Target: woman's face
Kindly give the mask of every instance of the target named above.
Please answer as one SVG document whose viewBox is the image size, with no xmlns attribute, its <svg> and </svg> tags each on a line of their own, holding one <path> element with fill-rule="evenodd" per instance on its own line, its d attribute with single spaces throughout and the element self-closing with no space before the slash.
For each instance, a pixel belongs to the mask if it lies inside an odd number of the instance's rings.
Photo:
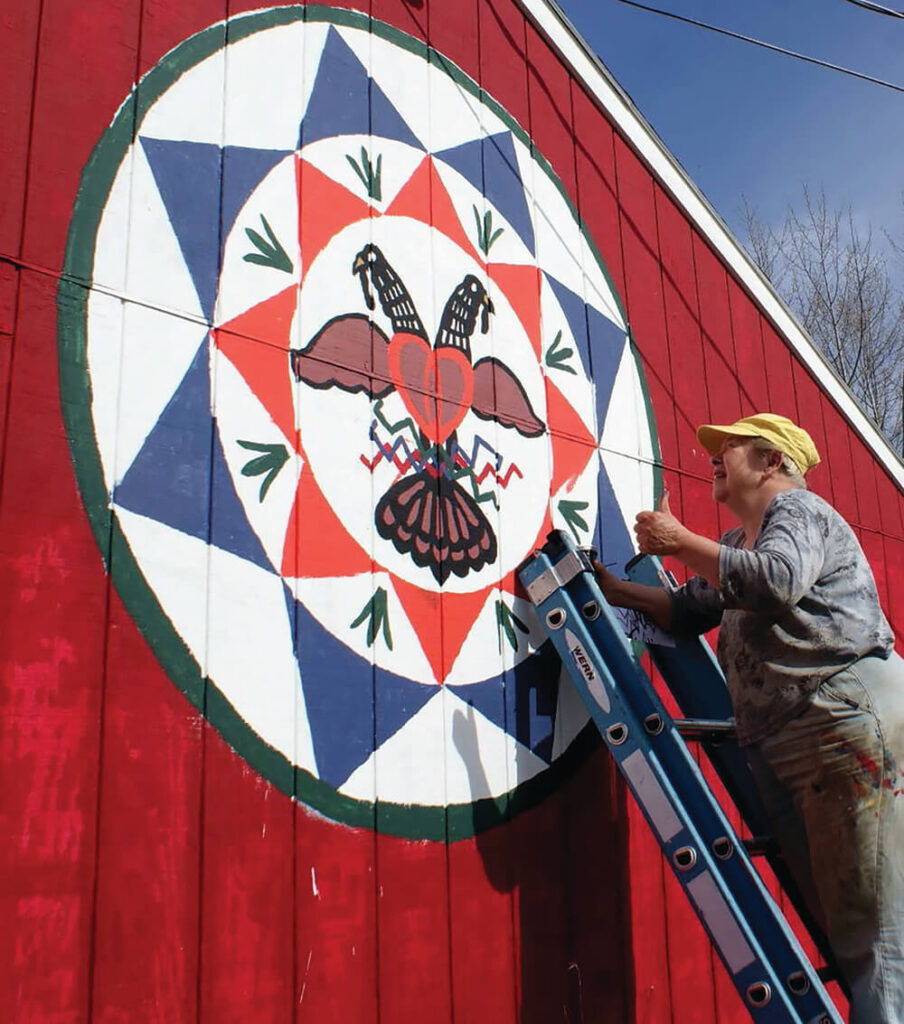
<svg viewBox="0 0 904 1024">
<path fill-rule="evenodd" d="M 721 503 L 729 503 L 747 493 L 753 493 L 761 484 L 763 470 L 767 461 L 766 454 L 754 448 L 752 439 L 741 437 L 727 437 L 719 451 L 710 458 L 713 468 L 713 480 L 712 484 L 714 500 Z"/>
</svg>

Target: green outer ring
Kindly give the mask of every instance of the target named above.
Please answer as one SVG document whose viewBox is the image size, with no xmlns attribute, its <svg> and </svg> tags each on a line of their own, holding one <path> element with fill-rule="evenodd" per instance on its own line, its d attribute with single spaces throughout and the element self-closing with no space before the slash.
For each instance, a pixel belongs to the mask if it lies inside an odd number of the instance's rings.
<svg viewBox="0 0 904 1024">
<path fill-rule="evenodd" d="M 203 678 L 198 664 L 169 620 L 143 576 L 119 522 L 110 508 L 91 414 L 92 392 L 87 363 L 87 303 L 92 284 L 94 248 L 104 206 L 123 158 L 151 106 L 184 73 L 228 44 L 263 30 L 304 20 L 369 30 L 437 66 L 499 117 L 531 152 L 532 157 L 560 192 L 605 276 L 625 323 L 627 318 L 614 284 L 595 244 L 583 228 L 576 208 L 550 165 L 517 122 L 456 65 L 418 39 L 357 12 L 317 5 L 294 5 L 252 12 L 203 30 L 172 49 L 137 83 L 98 143 L 83 170 L 71 220 L 57 300 L 60 385 L 63 415 L 81 496 L 107 571 L 129 612 L 171 680 L 241 756 L 283 793 L 340 822 L 400 837 L 449 842 L 469 838 L 539 803 L 554 787 L 572 775 L 600 742 L 590 721 L 562 756 L 548 769 L 497 798 L 485 798 L 472 803 L 432 807 L 361 801 L 344 796 L 264 742 L 241 718 L 212 680 Z M 658 454 L 658 442 L 643 371 L 637 362 L 654 447 Z"/>
</svg>

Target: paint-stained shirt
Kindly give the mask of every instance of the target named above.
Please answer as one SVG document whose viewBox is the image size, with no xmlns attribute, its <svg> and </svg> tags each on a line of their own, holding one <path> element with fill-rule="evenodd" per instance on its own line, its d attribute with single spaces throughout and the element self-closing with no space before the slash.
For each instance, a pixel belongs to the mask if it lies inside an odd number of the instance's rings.
<svg viewBox="0 0 904 1024">
<path fill-rule="evenodd" d="M 743 549 L 744 531 L 738 527 L 722 536 L 719 558 L 720 589 L 697 576 L 672 593 L 672 630 L 677 634 L 699 634 L 720 625 L 717 652 L 733 703 L 739 744 L 748 745 L 777 730 L 803 711 L 820 682 L 868 654 L 887 658 L 894 646 L 894 637 L 880 606 L 873 574 L 851 528 L 835 510 L 820 497 L 806 490 L 787 490 L 775 496 L 766 509 L 753 549 Z"/>
</svg>

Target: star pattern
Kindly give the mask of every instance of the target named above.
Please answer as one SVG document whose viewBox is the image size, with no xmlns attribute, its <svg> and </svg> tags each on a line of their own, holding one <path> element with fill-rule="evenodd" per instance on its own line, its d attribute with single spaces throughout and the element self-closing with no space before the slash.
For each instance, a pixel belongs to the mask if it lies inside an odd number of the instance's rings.
<svg viewBox="0 0 904 1024">
<path fill-rule="evenodd" d="M 430 154 L 334 27 L 330 29 L 294 153 L 148 138 L 139 140 L 212 331 L 115 492 L 115 503 L 217 546 L 282 577 L 320 777 L 337 788 L 433 699 L 450 676 L 476 622 L 493 602 L 521 600 L 513 571 L 471 592 L 426 589 L 396 575 L 350 532 L 328 500 L 306 456 L 303 432 L 297 427 L 288 359 L 302 286 L 315 261 L 344 226 L 367 219 L 404 218 L 427 223 L 477 265 L 514 311 L 544 373 L 550 468 L 550 506 L 589 473 L 596 474 L 600 515 L 585 523 L 585 537 L 630 556 L 631 544 L 596 446 L 627 340 L 623 331 L 536 263 L 531 210 L 511 132 L 502 132 Z M 268 559 L 236 489 L 222 451 L 211 394 L 209 363 L 214 354 L 229 361 L 265 410 L 302 468 L 288 517 L 281 563 Z M 393 590 L 434 678 L 415 681 L 366 661 L 326 628 L 292 589 L 292 580 L 333 579 L 388 572 Z M 297 238 L 283 241 L 288 262 L 301 255 L 293 278 L 270 274 L 277 289 L 221 323 L 216 320 L 217 292 L 231 230 L 239 231 L 240 210 L 268 174 L 289 156 L 294 162 L 299 214 Z M 552 758 L 559 675 L 546 644 L 504 672 L 467 685 L 449 684 L 458 697 L 546 763 Z M 391 196 L 367 196 L 363 180 L 326 173 L 313 148 L 345 135 L 387 139 L 410 152 L 411 172 Z M 540 285 L 547 282 L 575 348 L 569 373 L 593 382 L 595 425 L 588 425 L 544 361 L 546 347 Z M 524 250 L 522 260 L 491 260 L 492 247 L 476 237 L 470 215 L 447 187 L 450 169 L 483 194 L 499 225 L 512 232 Z M 548 510 L 534 542 L 540 544 L 553 523 Z"/>
<path fill-rule="evenodd" d="M 292 426 L 291 383 L 285 368 L 291 343 L 292 304 L 297 300 L 298 290 L 291 287 L 214 330 L 218 346 L 227 355 L 298 451 L 303 451 L 303 439 Z M 488 276 L 510 300 L 529 338 L 540 348 L 539 272 L 536 267 L 486 263 L 473 245 L 429 156 L 425 158 L 382 216 L 410 216 L 413 211 L 431 210 L 433 229 L 454 240 L 472 258 L 482 262 Z M 360 200 L 299 157 L 299 179 L 304 197 L 299 229 L 304 265 L 310 267 L 349 216 L 362 219 Z M 594 437 L 551 378 L 545 378 L 552 459 L 551 495 L 574 481 L 595 457 Z M 299 528 L 315 535 L 306 539 L 290 526 L 282 568 L 286 575 L 312 576 L 311 566 L 299 553 L 296 545 L 303 544 L 310 550 L 317 546 L 317 536 L 338 540 L 349 535 L 323 497 L 309 469 L 302 476 L 290 522 L 307 525 Z M 471 625 L 494 588 L 515 597 L 514 572 L 504 580 L 469 594 L 442 593 L 443 644 L 431 643 L 425 650 L 438 682 L 442 683 L 455 661 Z M 418 588 L 398 580 L 395 587 L 416 635 L 432 639 L 431 612 L 418 597 Z M 340 551 L 349 573 L 371 571 L 371 554 L 355 543 L 356 553 L 348 554 L 348 544 L 325 543 L 327 550 Z M 553 525 L 547 518 L 536 536 L 538 544 Z M 322 565 L 324 576 L 337 576 L 333 565 Z M 260 341 L 266 342 L 267 350 L 262 355 Z"/>
</svg>

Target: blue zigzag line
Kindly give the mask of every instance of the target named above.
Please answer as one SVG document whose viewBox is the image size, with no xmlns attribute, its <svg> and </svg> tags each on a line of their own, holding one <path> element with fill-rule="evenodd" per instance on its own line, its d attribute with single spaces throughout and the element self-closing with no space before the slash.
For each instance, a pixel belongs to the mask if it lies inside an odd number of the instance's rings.
<svg viewBox="0 0 904 1024">
<path fill-rule="evenodd" d="M 409 447 L 405 437 L 399 437 L 390 445 L 382 441 L 377 431 L 377 420 L 373 420 L 368 437 L 377 445 L 379 455 L 391 463 L 399 449 L 403 451 L 409 464 L 419 471 L 423 470 L 427 465 L 432 465 L 436 468 L 442 470 L 442 466 L 438 465 L 434 447 L 424 459 L 419 458 Z"/>
<path fill-rule="evenodd" d="M 460 455 L 462 459 L 468 466 L 472 468 L 476 465 L 479 452 L 482 447 L 487 453 L 495 458 L 495 473 L 499 472 L 503 463 L 504 459 L 503 455 L 497 451 L 479 435 L 475 435 L 475 437 L 470 458 L 457 442 L 454 442 L 450 452 L 453 462 L 456 455 Z"/>
<path fill-rule="evenodd" d="M 387 461 L 392 461 L 399 449 L 403 451 L 410 465 L 419 471 L 429 465 L 450 479 L 454 479 L 462 474 L 462 470 L 454 468 L 454 457 L 457 452 L 468 467 L 464 472 L 469 472 L 474 463 L 456 443 L 449 454 L 442 452 L 440 446 L 432 446 L 423 458 L 418 457 L 419 448 L 412 450 L 404 437 L 399 437 L 390 445 L 382 441 L 377 430 L 378 420 L 373 420 L 368 437 L 377 445 L 380 455 Z M 479 446 L 475 442 L 474 455 L 476 456 Z M 502 458 L 497 456 L 497 471 Z"/>
<path fill-rule="evenodd" d="M 404 437 L 399 437 L 390 445 L 382 441 L 377 430 L 378 420 L 373 419 L 368 436 L 378 448 L 378 457 L 392 463 L 400 449 L 404 452 L 407 462 L 406 467 L 413 466 L 419 473 L 429 464 L 452 482 L 465 478 L 469 480 L 474 497 L 479 502 L 490 501 L 498 508 L 497 500 L 493 488 L 486 492 L 482 491 L 474 469 L 479 454 L 482 448 L 493 456 L 495 461 L 494 474 L 497 478 L 504 460 L 503 456 L 499 453 L 480 436 L 476 435 L 470 456 L 457 442 L 453 443 L 448 454 L 442 451 L 441 446 L 433 446 L 425 458 L 419 458 L 409 447 Z M 461 467 L 454 464 L 457 455 L 465 465 Z"/>
<path fill-rule="evenodd" d="M 479 435 L 475 435 L 470 455 L 457 442 L 453 442 L 447 457 L 437 458 L 437 447 L 432 448 L 426 458 L 418 459 L 409 447 L 404 437 L 398 437 L 391 445 L 383 442 L 378 433 L 378 421 L 373 419 L 369 433 L 369 437 L 377 446 L 381 455 L 388 461 L 392 461 L 399 449 L 403 450 L 410 463 L 420 470 L 427 465 L 432 465 L 451 479 L 447 465 L 454 466 L 456 455 L 471 471 L 477 462 L 482 449 L 494 460 L 494 472 L 498 474 L 504 462 L 504 457 Z"/>
</svg>

